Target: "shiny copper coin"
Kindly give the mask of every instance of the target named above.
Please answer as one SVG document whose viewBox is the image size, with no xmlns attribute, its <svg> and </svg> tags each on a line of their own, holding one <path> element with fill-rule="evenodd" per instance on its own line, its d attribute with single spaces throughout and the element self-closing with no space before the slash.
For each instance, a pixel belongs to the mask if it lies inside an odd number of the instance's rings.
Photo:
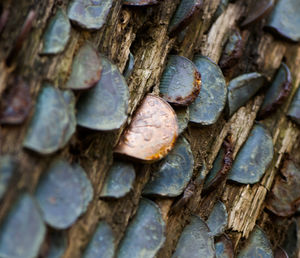
<svg viewBox="0 0 300 258">
<path fill-rule="evenodd" d="M 115 154 L 124 155 L 142 162 L 150 163 L 159 160 L 166 156 L 173 147 L 178 135 L 178 127 L 176 115 L 171 106 L 161 98 L 150 94 L 146 96 L 141 105 L 137 110 L 133 117 L 132 121 L 128 128 L 122 136 L 120 141 L 115 149 Z"/>
</svg>

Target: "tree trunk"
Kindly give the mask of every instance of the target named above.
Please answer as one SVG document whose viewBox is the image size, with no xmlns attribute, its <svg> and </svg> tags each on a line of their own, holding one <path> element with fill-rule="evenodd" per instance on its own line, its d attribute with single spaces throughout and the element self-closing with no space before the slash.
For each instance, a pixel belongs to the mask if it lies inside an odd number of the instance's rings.
<svg viewBox="0 0 300 258">
<path fill-rule="evenodd" d="M 99 51 L 111 59 L 123 73 L 130 50 L 135 56 L 134 70 L 127 81 L 130 93 L 130 106 L 128 124 L 134 111 L 146 94 L 150 92 L 158 94 L 160 77 L 165 66 L 167 56 L 170 52 L 179 54 L 191 59 L 195 53 L 200 53 L 211 58 L 214 62 L 218 63 L 224 46 L 232 29 L 237 27 L 246 14 L 251 1 L 238 0 L 230 3 L 222 14 L 215 21 L 214 14 L 221 0 L 204 0 L 199 15 L 195 16 L 187 29 L 185 38 L 181 40 L 177 36 L 170 38 L 166 29 L 179 1 L 165 0 L 158 5 L 143 7 L 132 7 L 122 6 L 122 0 L 114 1 L 105 25 L 99 31 L 91 32 L 72 27 L 70 40 L 64 52 L 53 56 L 44 56 L 39 54 L 42 47 L 42 36 L 50 19 L 59 7 L 66 10 L 69 0 L 47 0 L 43 1 L 27 0 L 4 0 L 2 4 L 2 13 L 6 10 L 10 11 L 9 18 L 0 36 L 0 98 L 8 86 L 11 79 L 20 75 L 28 82 L 32 96 L 35 99 L 43 81 L 49 81 L 59 88 L 63 88 L 69 75 L 74 53 L 86 39 L 97 45 Z M 292 92 L 281 108 L 262 122 L 271 131 L 274 147 L 274 157 L 271 165 L 259 183 L 252 185 L 239 185 L 225 181 L 216 189 L 207 195 L 201 195 L 202 186 L 197 187 L 196 192 L 185 208 L 172 216 L 167 216 L 175 198 L 154 200 L 160 206 L 166 225 L 166 241 L 156 257 L 171 257 L 183 228 L 189 221 L 191 214 L 197 214 L 206 219 L 217 199 L 221 199 L 226 204 L 229 216 L 227 232 L 233 240 L 237 252 L 243 239 L 247 237 L 257 223 L 267 232 L 274 248 L 283 241 L 284 226 L 272 227 L 275 216 L 264 210 L 266 197 L 277 175 L 285 153 L 293 155 L 296 160 L 300 160 L 299 142 L 300 130 L 296 125 L 286 118 L 285 114 L 300 82 L 300 45 L 280 40 L 262 30 L 266 21 L 262 19 L 254 25 L 241 31 L 245 45 L 242 57 L 235 69 L 225 77 L 227 81 L 238 75 L 249 72 L 258 71 L 271 80 L 284 58 L 291 70 L 293 82 Z M 0 213 L 0 220 L 3 220 L 15 198 L 23 191 L 34 192 L 40 177 L 51 161 L 59 157 L 78 162 L 85 170 L 94 188 L 94 198 L 85 214 L 68 230 L 68 245 L 63 257 L 80 257 L 92 236 L 99 220 L 106 220 L 112 227 L 118 244 L 124 235 L 127 226 L 137 209 L 143 187 L 148 180 L 153 166 L 147 165 L 135 164 L 136 176 L 133 190 L 123 198 L 111 201 L 98 199 L 104 180 L 113 160 L 113 149 L 125 127 L 116 132 L 95 132 L 78 129 L 66 147 L 52 155 L 41 156 L 23 148 L 22 143 L 34 110 L 30 114 L 22 125 L 14 126 L 0 125 L 0 154 L 12 154 L 19 160 L 19 172 L 1 202 Z M 193 174 L 196 174 L 204 163 L 208 166 L 205 172 L 207 174 L 227 134 L 231 132 L 235 156 L 247 138 L 256 118 L 257 113 L 264 97 L 262 93 L 253 98 L 227 121 L 223 114 L 214 125 L 197 127 L 190 124 L 184 134 L 191 145 L 195 161 Z M 36 14 L 33 25 L 19 52 L 14 49 L 14 43 L 30 10 L 34 10 Z M 287 225 L 290 219 L 284 219 Z"/>
</svg>

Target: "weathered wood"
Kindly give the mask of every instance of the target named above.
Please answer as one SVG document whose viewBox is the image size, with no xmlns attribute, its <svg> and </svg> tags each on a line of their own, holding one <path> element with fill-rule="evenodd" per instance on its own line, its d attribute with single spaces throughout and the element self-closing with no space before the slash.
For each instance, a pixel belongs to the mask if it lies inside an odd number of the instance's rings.
<svg viewBox="0 0 300 258">
<path fill-rule="evenodd" d="M 70 40 L 65 51 L 57 56 L 43 56 L 39 54 L 42 48 L 42 39 L 47 23 L 58 7 L 67 8 L 68 1 L 41 0 L 36 6 L 33 1 L 20 0 L 17 8 L 11 8 L 11 17 L 0 37 L 0 98 L 6 88 L 8 80 L 17 75 L 23 76 L 29 84 L 32 96 L 36 97 L 43 81 L 51 81 L 56 87 L 63 88 L 69 75 L 73 57 L 86 39 L 95 44 L 100 52 L 106 55 L 123 71 L 130 51 L 135 55 L 134 69 L 128 80 L 130 95 L 129 125 L 133 113 L 147 92 L 158 94 L 159 81 L 166 62 L 167 56 L 171 51 L 190 58 L 197 52 L 209 57 L 217 63 L 231 30 L 239 25 L 239 21 L 244 17 L 249 1 L 240 0 L 229 4 L 224 13 L 213 23 L 212 18 L 220 0 L 204 0 L 200 14 L 195 17 L 187 29 L 184 39 L 170 38 L 167 33 L 168 24 L 179 1 L 165 0 L 156 6 L 139 8 L 135 7 L 122 7 L 121 0 L 114 1 L 105 26 L 96 32 L 87 32 L 73 26 Z M 93 185 L 94 191 L 94 198 L 87 211 L 68 231 L 68 247 L 63 257 L 80 257 L 95 230 L 99 220 L 104 219 L 111 225 L 116 236 L 117 244 L 121 240 L 129 222 L 136 212 L 143 187 L 149 178 L 151 170 L 155 169 L 155 165 L 135 165 L 137 175 L 133 191 L 120 200 L 100 200 L 99 196 L 108 170 L 113 162 L 113 150 L 125 126 L 117 132 L 102 133 L 79 128 L 66 147 L 53 155 L 41 156 L 22 148 L 22 144 L 33 110 L 23 126 L 0 126 L 0 154 L 9 153 L 15 155 L 20 162 L 20 172 L 16 177 L 16 185 L 10 188 L 0 206 L 0 222 L 7 212 L 17 194 L 24 190 L 33 193 L 41 175 L 51 161 L 58 157 L 63 157 L 70 161 L 78 161 L 86 171 Z M 223 182 L 219 188 L 205 196 L 201 196 L 201 184 L 186 207 L 171 216 L 167 215 L 175 199 L 155 199 L 156 203 L 160 206 L 166 223 L 166 240 L 157 257 L 171 257 L 182 230 L 189 220 L 191 213 L 197 214 L 206 219 L 216 200 L 221 199 L 226 205 L 229 215 L 228 231 L 233 239 L 237 250 L 241 239 L 248 236 L 258 219 L 262 227 L 267 220 L 259 220 L 267 216 L 263 211 L 265 198 L 272 184 L 285 153 L 299 152 L 300 129 L 285 117 L 285 113 L 292 99 L 292 95 L 274 115 L 262 121 L 271 131 L 275 148 L 275 155 L 270 167 L 260 182 L 251 186 Z M 197 127 L 190 125 L 183 135 L 190 141 L 195 161 L 194 176 L 196 176 L 204 163 L 208 166 L 204 174 L 208 173 L 227 134 L 231 133 L 235 156 L 247 138 L 263 99 L 263 91 L 251 100 L 227 121 L 223 115 L 214 125 Z M 300 81 L 300 76 L 297 72 L 300 66 L 300 49 L 298 45 L 284 42 L 263 31 L 262 27 L 265 21 L 263 19 L 251 28 L 241 31 L 245 42 L 244 54 L 233 73 L 226 80 L 242 73 L 256 71 L 263 73 L 270 81 L 285 56 L 293 76 L 293 94 Z M 37 14 L 31 33 L 25 41 L 20 52 L 14 57 L 9 67 L 5 62 L 11 50 L 27 14 L 32 9 L 36 10 Z M 280 236 L 274 234 L 269 236 L 274 243 L 278 243 Z M 13 1 L 5 0 L 3 6 L 10 6 Z"/>
</svg>

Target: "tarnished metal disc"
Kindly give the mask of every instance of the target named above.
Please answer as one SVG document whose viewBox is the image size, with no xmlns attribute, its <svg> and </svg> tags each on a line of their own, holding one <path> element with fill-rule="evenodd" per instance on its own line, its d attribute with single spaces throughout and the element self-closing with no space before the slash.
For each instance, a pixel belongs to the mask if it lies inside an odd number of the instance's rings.
<svg viewBox="0 0 300 258">
<path fill-rule="evenodd" d="M 30 87 L 21 77 L 17 77 L 13 79 L 12 83 L 9 83 L 7 89 L 2 96 L 2 99 L 0 105 L 0 124 L 20 124 L 24 122 L 28 115 L 32 107 L 32 98 L 30 94 Z"/>
<path fill-rule="evenodd" d="M 267 116 L 278 108 L 284 101 L 288 96 L 291 90 L 292 82 L 292 77 L 289 69 L 287 65 L 283 63 L 282 63 L 272 83 L 268 89 L 258 115 L 261 119 Z"/>
<path fill-rule="evenodd" d="M 247 103 L 250 98 L 254 96 L 260 88 L 264 85 L 265 81 L 265 77 L 261 74 L 254 72 L 255 73 L 244 74 L 237 77 L 230 81 L 228 85 L 228 115 L 230 116 L 234 114 L 239 108 Z"/>
<path fill-rule="evenodd" d="M 162 75 L 159 88 L 160 90 L 160 95 L 167 101 L 176 105 L 188 105 L 192 103 L 196 98 L 200 92 L 201 84 L 201 76 L 193 62 L 183 56 L 171 55 L 169 58 L 167 65 Z"/>
<path fill-rule="evenodd" d="M 190 115 L 189 108 L 188 106 L 186 107 L 179 107 L 174 109 L 176 113 L 177 117 L 178 124 L 179 130 L 179 134 L 182 134 L 188 126 Z"/>
<path fill-rule="evenodd" d="M 138 258 L 143 257 L 148 258 L 155 257 L 158 251 L 164 243 L 165 239 L 164 232 L 165 234 L 165 222 L 163 221 L 161 213 L 159 207 L 155 203 L 151 201 L 143 198 L 140 202 L 137 212 L 135 216 L 129 225 L 121 242 L 119 248 L 116 258 Z"/>
<path fill-rule="evenodd" d="M 96 30 L 100 29 L 104 24 L 113 2 L 113 0 L 72 0 L 68 7 L 68 16 L 70 20 L 81 27 L 85 29 Z"/>
<path fill-rule="evenodd" d="M 40 247 L 44 239 L 46 232 L 46 227 L 44 223 L 41 215 L 37 205 L 35 201 L 29 194 L 25 193 L 26 194 L 21 195 L 10 211 L 5 218 L 1 225 L 0 230 L 0 257 L 15 258 L 28 258 L 37 257 Z"/>
<path fill-rule="evenodd" d="M 235 65 L 236 65 L 243 53 L 243 40 L 240 32 L 237 28 L 231 32 L 220 59 L 219 64 L 222 70 L 225 71 L 231 68 Z"/>
<path fill-rule="evenodd" d="M 269 258 L 273 258 L 273 254 L 271 245 L 269 240 L 266 235 L 260 227 L 256 226 L 255 226 L 248 239 L 247 238 L 246 244 L 240 252 L 237 257 L 238 258 L 252 258 L 256 257 Z"/>
<path fill-rule="evenodd" d="M 213 237 L 221 235 L 225 230 L 227 226 L 228 220 L 228 215 L 226 207 L 221 201 L 217 201 L 217 202 L 214 207 L 206 222 L 211 232 L 210 233 Z"/>
<path fill-rule="evenodd" d="M 123 4 L 125 5 L 140 6 L 151 5 L 158 4 L 159 2 L 159 0 L 123 0 Z"/>
<path fill-rule="evenodd" d="M 77 90 L 81 90 L 90 88 L 96 85 L 96 83 L 100 80 L 102 68 L 100 55 L 99 55 L 97 50 L 93 47 L 91 43 L 86 42 L 79 50 L 73 61 L 72 66 L 72 71 L 69 79 L 67 82 L 65 87 L 70 89 Z"/>
<path fill-rule="evenodd" d="M 274 213 L 279 216 L 288 216 L 293 215 L 296 211 L 299 205 L 300 204 L 296 205 L 300 198 L 300 168 L 296 166 L 296 164 L 291 160 L 286 160 L 281 170 L 281 173 L 284 178 L 280 177 L 281 176 L 277 177 L 274 184 L 271 192 L 269 193 L 266 207 Z"/>
<path fill-rule="evenodd" d="M 61 52 L 64 50 L 67 43 L 70 37 L 71 26 L 68 18 L 66 14 L 62 9 L 58 9 L 57 13 L 56 14 L 50 21 L 44 35 L 43 40 L 43 48 L 41 53 L 44 54 L 56 54 Z"/>
<path fill-rule="evenodd" d="M 299 86 L 297 91 L 293 98 L 292 102 L 287 113 L 287 115 L 288 117 L 299 125 L 300 125 L 300 86 Z"/>
<path fill-rule="evenodd" d="M 100 221 L 94 234 L 88 246 L 83 255 L 83 258 L 112 258 L 114 257 L 115 247 L 115 238 L 112 230 L 108 223 L 104 221 Z"/>
<path fill-rule="evenodd" d="M 225 234 L 223 235 L 222 235 L 215 241 L 216 257 L 217 258 L 234 258 L 234 250 L 232 242 Z"/>
<path fill-rule="evenodd" d="M 79 216 L 85 212 L 89 203 L 93 197 L 93 188 L 83 169 L 78 165 L 71 165 L 65 161 L 61 160 L 55 160 L 40 181 L 35 195 L 42 210 L 45 221 L 51 226 L 58 229 L 63 229 L 67 228 L 73 224 Z"/>
<path fill-rule="evenodd" d="M 39 94 L 35 108 L 35 112 L 28 129 L 24 142 L 24 147 L 43 154 L 50 154 L 64 147 L 75 131 L 76 126 L 75 111 L 75 95 L 70 91 L 62 91 L 53 87 L 48 84 L 44 85 Z"/>
<path fill-rule="evenodd" d="M 272 138 L 270 134 L 262 125 L 256 124 L 253 128 L 247 140 L 242 147 L 238 153 L 231 169 L 228 176 L 230 180 L 245 184 L 253 184 L 259 181 L 264 174 L 270 163 L 273 157 L 274 152 Z"/>
<path fill-rule="evenodd" d="M 105 56 L 101 55 L 102 73 L 101 78 L 95 87 L 85 92 L 81 95 L 77 104 L 77 122 L 80 126 L 95 130 L 107 131 L 119 129 L 123 125 L 127 118 L 129 96 L 129 92 L 127 84 L 124 78 L 116 66 L 109 61 Z"/>
<path fill-rule="evenodd" d="M 272 12 L 269 18 L 266 28 L 270 30 L 276 34 L 287 39 L 291 41 L 300 42 L 300 18 L 299 14 L 300 10 L 300 0 L 278 0 L 275 7 Z"/>
<path fill-rule="evenodd" d="M 269 13 L 272 9 L 274 5 L 275 0 L 262 0 L 258 1 L 252 1 L 251 4 L 249 11 L 248 11 L 246 19 L 243 21 L 241 25 L 242 27 L 250 25 L 257 21 L 261 19 Z"/>
<path fill-rule="evenodd" d="M 187 186 L 192 176 L 193 172 L 194 158 L 188 141 L 182 137 L 176 142 L 174 149 L 168 154 L 168 155 L 161 163 L 157 171 L 153 171 L 150 179 L 143 190 L 143 195 L 153 195 L 168 196 L 172 197 L 180 195 Z"/>
<path fill-rule="evenodd" d="M 173 147 L 178 135 L 178 126 L 175 112 L 169 104 L 159 97 L 149 94 L 148 94 L 134 115 L 131 123 L 128 128 L 124 133 L 120 141 L 114 151 L 118 154 L 127 156 L 143 162 L 154 162 L 166 156 Z"/>
<path fill-rule="evenodd" d="M 202 82 L 202 86 L 201 90 L 196 99 L 195 102 L 190 105 L 190 121 L 197 124 L 210 125 L 216 122 L 225 106 L 227 94 L 227 91 L 225 79 L 219 67 L 207 57 L 196 55 L 194 59 L 194 62 L 198 70 L 201 75 Z"/>
<path fill-rule="evenodd" d="M 289 258 L 289 257 L 285 250 L 280 247 L 277 247 L 274 253 L 274 258 Z"/>
<path fill-rule="evenodd" d="M 299 249 L 299 225 L 295 219 L 292 219 L 292 220 L 288 227 L 284 240 L 282 244 L 282 248 L 285 250 L 288 255 L 289 258 L 297 257 L 298 255 L 297 256 Z"/>
<path fill-rule="evenodd" d="M 191 21 L 193 17 L 199 10 L 201 6 L 202 2 L 202 0 L 181 0 L 181 1 L 174 14 L 170 22 L 168 29 L 169 34 L 173 35 L 184 29 Z"/>
<path fill-rule="evenodd" d="M 210 258 L 215 258 L 215 253 L 214 242 L 213 238 L 209 233 L 209 229 L 205 222 L 197 216 L 192 216 L 190 224 L 185 227 L 180 237 L 176 247 L 175 253 L 173 254 L 172 258 L 197 258 L 201 257 Z"/>
<path fill-rule="evenodd" d="M 124 196 L 132 189 L 135 178 L 135 171 L 133 165 L 127 162 L 115 161 L 112 166 L 108 172 L 108 174 L 101 191 L 100 197 L 115 198 L 119 198 Z"/>
</svg>

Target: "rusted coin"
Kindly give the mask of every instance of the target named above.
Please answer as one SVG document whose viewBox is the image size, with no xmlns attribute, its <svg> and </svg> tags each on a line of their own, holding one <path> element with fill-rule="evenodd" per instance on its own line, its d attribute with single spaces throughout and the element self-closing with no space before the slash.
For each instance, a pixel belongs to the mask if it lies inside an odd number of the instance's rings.
<svg viewBox="0 0 300 258">
<path fill-rule="evenodd" d="M 128 128 L 122 136 L 120 141 L 115 149 L 115 154 L 124 155 L 142 162 L 150 163 L 158 160 L 166 156 L 173 147 L 178 135 L 178 126 L 175 112 L 168 103 L 161 98 L 150 94 L 148 94 L 145 98 L 133 117 L 132 121 Z"/>
<path fill-rule="evenodd" d="M 269 13 L 272 9 L 274 5 L 275 0 L 262 0 L 260 1 L 252 1 L 251 5 L 246 18 L 241 25 L 243 27 L 250 25 L 261 19 L 269 14 Z"/>
</svg>

